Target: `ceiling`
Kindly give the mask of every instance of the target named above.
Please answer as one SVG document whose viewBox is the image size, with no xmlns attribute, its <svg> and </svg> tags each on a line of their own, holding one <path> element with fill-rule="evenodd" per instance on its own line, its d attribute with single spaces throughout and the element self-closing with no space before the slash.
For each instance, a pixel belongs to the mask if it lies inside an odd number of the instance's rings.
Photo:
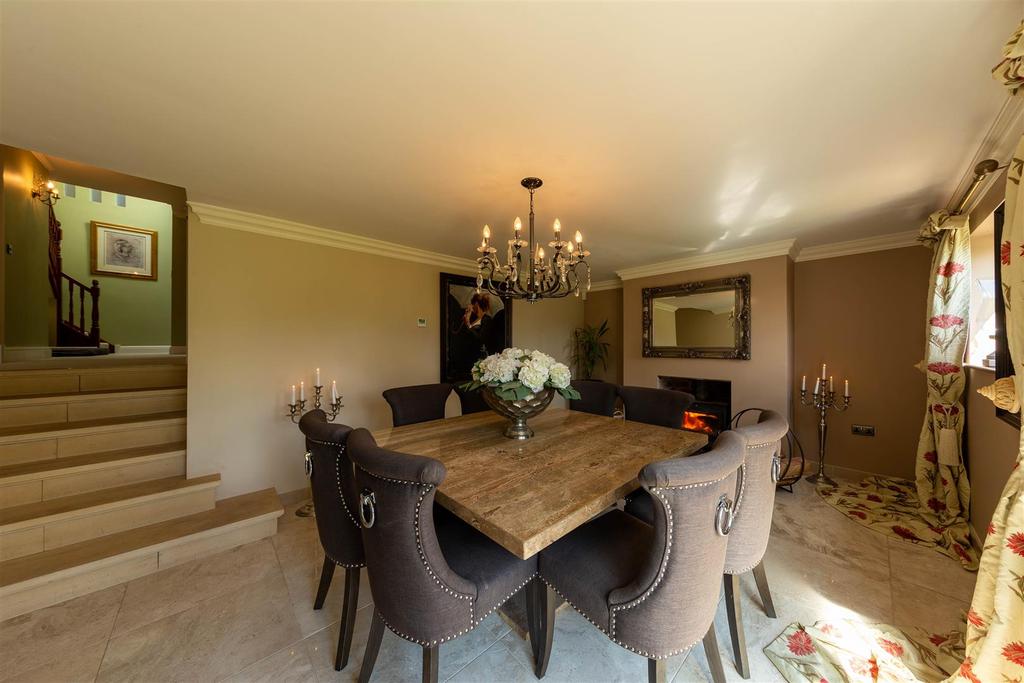
<svg viewBox="0 0 1024 683">
<path fill-rule="evenodd" d="M 583 229 L 598 280 L 617 270 L 703 252 L 796 238 L 805 246 L 914 229 L 928 213 L 947 202 L 1007 94 L 988 74 L 1021 16 L 1021 0 L 1007 2 L 487 3 L 4 2 L 2 8 L 1 142 L 184 187 L 190 199 L 472 258 L 484 222 L 503 240 L 514 217 L 528 212 L 520 177 L 537 174 L 546 182 L 537 195 L 538 222 L 546 242 L 554 216 L 569 230 Z"/>
</svg>

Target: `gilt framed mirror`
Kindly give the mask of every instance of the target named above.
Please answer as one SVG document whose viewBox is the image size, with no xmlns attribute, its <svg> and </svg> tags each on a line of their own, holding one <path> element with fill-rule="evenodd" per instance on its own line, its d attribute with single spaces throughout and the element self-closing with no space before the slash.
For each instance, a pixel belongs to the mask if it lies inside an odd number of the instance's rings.
<svg viewBox="0 0 1024 683">
<path fill-rule="evenodd" d="M 642 289 L 642 351 L 644 357 L 708 358 L 746 360 L 751 359 L 750 306 L 750 275 L 745 274 L 713 280 L 698 281 L 669 286 Z"/>
</svg>

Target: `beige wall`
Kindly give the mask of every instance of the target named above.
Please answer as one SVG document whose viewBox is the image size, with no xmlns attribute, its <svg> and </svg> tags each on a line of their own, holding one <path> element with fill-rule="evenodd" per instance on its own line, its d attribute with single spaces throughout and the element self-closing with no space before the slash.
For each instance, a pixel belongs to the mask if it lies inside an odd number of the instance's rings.
<svg viewBox="0 0 1024 683">
<path fill-rule="evenodd" d="M 389 387 L 439 381 L 438 267 L 200 224 L 193 216 L 189 225 L 188 413 L 189 476 L 220 472 L 223 482 L 217 493 L 221 498 L 274 485 L 281 493 L 305 487 L 302 465 L 303 444 L 297 428 L 286 417 L 289 386 L 303 378 L 310 384 L 314 367 L 320 366 L 325 384 L 336 378 L 346 404 L 339 421 L 373 429 L 391 424 L 391 413 L 380 392 Z M 518 346 L 538 347 L 564 360 L 571 330 L 583 323 L 583 305 L 575 298 L 532 304 L 515 302 L 513 342 Z M 448 408 L 457 415 L 457 399 L 453 395 Z M 417 317 L 427 318 L 427 328 L 417 328 Z M 382 283 L 387 289 L 374 295 Z"/>
<path fill-rule="evenodd" d="M 604 321 L 608 322 L 609 329 L 604 338 L 610 345 L 606 370 L 599 364 L 595 369 L 594 378 L 620 384 L 622 380 L 623 352 L 623 327 L 622 323 L 623 309 L 623 292 L 620 288 L 589 293 L 584 305 L 584 319 L 587 324 L 597 327 Z"/>
<path fill-rule="evenodd" d="M 625 384 L 656 387 L 659 375 L 667 375 L 731 380 L 732 384 L 733 412 L 749 407 L 770 408 L 788 415 L 790 411 L 792 314 L 788 286 L 792 262 L 786 255 L 740 263 L 625 281 L 623 289 L 623 317 L 624 333 L 623 372 Z M 642 358 L 641 337 L 641 291 L 644 287 L 663 286 L 736 275 L 745 273 L 751 275 L 751 321 L 752 359 L 746 360 Z"/>
<path fill-rule="evenodd" d="M 4 273 L 4 329 L 3 344 L 7 347 L 44 347 L 49 345 L 51 329 L 55 324 L 51 319 L 53 297 L 48 281 L 48 212 L 46 206 L 31 196 L 35 181 L 49 179 L 49 173 L 29 151 L 0 145 L 3 170 L 4 246 L 10 244 L 12 254 L 3 253 Z"/>
<path fill-rule="evenodd" d="M 993 370 L 981 368 L 968 367 L 968 384 L 965 397 L 968 418 L 966 434 L 967 444 L 968 474 L 971 485 L 971 524 L 981 539 L 985 538 L 986 528 L 1015 463 L 1019 446 L 1020 432 L 1004 421 L 996 417 L 993 402 L 977 393 L 977 389 L 993 383 L 995 375 Z"/>
<path fill-rule="evenodd" d="M 829 416 L 828 464 L 867 472 L 913 479 L 918 438 L 924 415 L 925 388 L 922 374 L 914 366 L 924 354 L 926 305 L 931 252 L 918 246 L 798 263 L 795 268 L 795 332 L 793 381 L 798 388 L 801 375 L 808 374 L 808 389 L 825 361 L 839 388 L 841 379 L 849 378 L 853 397 L 849 411 Z M 817 459 L 815 411 L 809 407 L 794 406 L 796 432 L 811 462 Z M 876 437 L 853 436 L 850 430 L 853 423 L 876 426 Z"/>
<path fill-rule="evenodd" d="M 675 313 L 675 335 L 676 345 L 687 347 L 730 347 L 734 345 L 735 333 L 731 312 L 727 312 L 716 314 L 708 310 L 692 308 L 680 308 Z"/>
</svg>

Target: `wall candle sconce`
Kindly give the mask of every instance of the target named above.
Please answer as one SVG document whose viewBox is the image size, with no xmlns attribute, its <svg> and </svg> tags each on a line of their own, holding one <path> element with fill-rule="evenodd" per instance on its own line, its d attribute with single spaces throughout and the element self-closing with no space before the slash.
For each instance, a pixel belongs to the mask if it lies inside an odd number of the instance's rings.
<svg viewBox="0 0 1024 683">
<path fill-rule="evenodd" d="M 45 181 L 47 182 L 38 181 L 31 192 L 31 196 L 38 199 L 44 204 L 52 207 L 61 198 L 57 190 L 53 181 Z"/>
<path fill-rule="evenodd" d="M 313 410 L 323 410 L 328 421 L 333 422 L 344 406 L 341 402 L 341 396 L 338 392 L 336 380 L 331 381 L 331 397 L 329 407 L 322 406 L 322 397 L 323 387 L 321 383 L 321 377 L 320 368 L 315 368 L 315 374 Z M 297 394 L 296 385 L 291 385 L 291 401 L 288 405 L 289 409 L 289 417 L 293 423 L 297 424 L 306 410 L 306 394 L 304 381 L 300 381 Z M 301 517 L 311 517 L 315 515 L 312 503 L 307 503 L 296 510 L 295 515 Z M 310 453 L 306 451 L 304 464 L 308 478 L 311 465 Z"/>
<path fill-rule="evenodd" d="M 805 374 L 802 378 L 800 393 L 800 401 L 801 405 L 813 406 L 819 413 L 818 430 L 819 460 L 817 472 L 805 478 L 814 484 L 823 483 L 836 487 L 837 483 L 824 472 L 827 432 L 827 416 L 830 408 L 838 412 L 844 412 L 849 406 L 851 398 L 848 378 L 844 382 L 844 390 L 841 402 L 836 397 L 834 387 L 834 377 L 827 375 L 827 366 L 823 362 L 820 377 L 816 378 L 811 399 L 807 401 L 807 378 Z"/>
</svg>

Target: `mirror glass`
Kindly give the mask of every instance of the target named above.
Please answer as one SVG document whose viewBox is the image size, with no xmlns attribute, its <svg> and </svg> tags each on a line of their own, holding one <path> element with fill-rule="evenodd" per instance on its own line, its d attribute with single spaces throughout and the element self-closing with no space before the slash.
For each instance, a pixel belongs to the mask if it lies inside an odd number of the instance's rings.
<svg viewBox="0 0 1024 683">
<path fill-rule="evenodd" d="M 642 349 L 644 357 L 675 357 L 750 360 L 750 276 L 745 274 L 712 280 L 687 282 L 674 285 L 642 288 Z"/>
<path fill-rule="evenodd" d="M 735 343 L 735 307 L 736 299 L 734 291 L 710 292 L 658 297 L 654 297 L 652 322 L 653 330 L 653 345 L 657 347 L 733 347 Z"/>
</svg>

